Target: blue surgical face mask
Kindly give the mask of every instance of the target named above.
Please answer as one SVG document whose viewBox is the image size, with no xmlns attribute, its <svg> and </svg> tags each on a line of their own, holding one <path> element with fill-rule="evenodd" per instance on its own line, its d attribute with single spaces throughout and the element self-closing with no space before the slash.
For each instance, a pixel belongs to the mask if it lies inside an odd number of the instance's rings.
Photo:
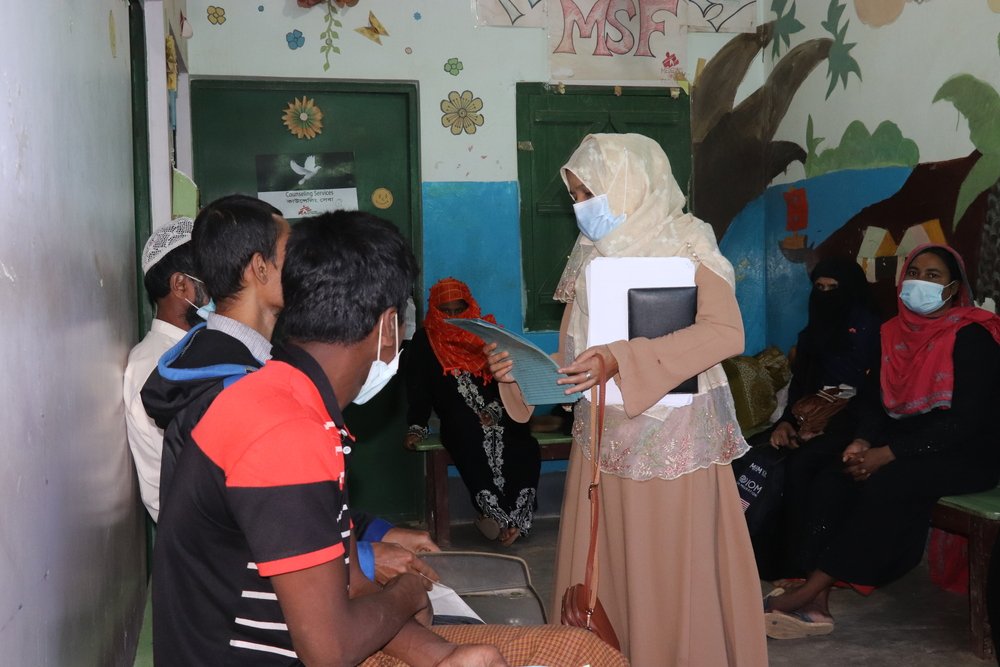
<svg viewBox="0 0 1000 667">
<path fill-rule="evenodd" d="M 401 351 L 399 347 L 398 332 L 398 319 L 395 326 L 396 353 L 392 360 L 387 363 L 380 360 L 381 348 L 382 319 L 380 317 L 376 358 L 372 364 L 365 382 L 352 403 L 359 404 L 364 404 L 381 391 L 392 378 L 398 370 Z"/>
<path fill-rule="evenodd" d="M 210 298 L 207 303 L 200 307 L 191 302 L 186 300 L 192 307 L 196 308 L 196 315 L 206 321 L 211 313 L 215 312 L 216 308 L 214 301 Z"/>
<path fill-rule="evenodd" d="M 185 299 L 186 302 L 191 306 L 196 309 L 196 315 L 203 320 L 207 320 L 210 313 L 215 312 L 216 308 L 214 301 L 210 298 L 208 302 L 202 306 L 198 306 L 189 300 Z M 204 285 L 204 282 L 195 277 L 185 273 L 184 275 L 190 279 Z"/>
<path fill-rule="evenodd" d="M 591 242 L 596 242 L 607 235 L 627 220 L 624 212 L 616 217 L 612 214 L 607 194 L 601 194 L 574 205 L 574 211 L 579 229 Z M 623 192 L 628 193 L 628 150 L 624 148 L 624 164 L 617 170 L 608 186 L 609 190 L 619 176 L 624 173 L 625 179 Z"/>
<path fill-rule="evenodd" d="M 912 312 L 925 316 L 938 310 L 944 306 L 946 302 L 942 297 L 943 289 L 952 283 L 945 285 L 927 281 L 914 279 L 903 280 L 900 294 L 900 298 L 906 308 Z"/>
<path fill-rule="evenodd" d="M 589 239 L 596 242 L 625 222 L 627 216 L 623 213 L 615 218 L 612 214 L 606 193 L 573 205 L 579 231 Z"/>
</svg>

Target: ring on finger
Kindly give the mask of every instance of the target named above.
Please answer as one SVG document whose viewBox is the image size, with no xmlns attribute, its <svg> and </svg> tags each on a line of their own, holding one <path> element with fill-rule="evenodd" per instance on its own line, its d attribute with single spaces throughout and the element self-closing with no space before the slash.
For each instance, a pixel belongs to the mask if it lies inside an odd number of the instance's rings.
<svg viewBox="0 0 1000 667">
<path fill-rule="evenodd" d="M 586 371 L 586 379 L 589 380 L 592 378 L 592 374 L 590 370 Z"/>
</svg>

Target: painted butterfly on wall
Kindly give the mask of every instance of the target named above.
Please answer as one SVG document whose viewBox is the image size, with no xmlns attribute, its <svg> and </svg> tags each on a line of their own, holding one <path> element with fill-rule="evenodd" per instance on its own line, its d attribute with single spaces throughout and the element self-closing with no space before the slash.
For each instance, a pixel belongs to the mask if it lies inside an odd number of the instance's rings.
<svg viewBox="0 0 1000 667">
<path fill-rule="evenodd" d="M 388 32 L 382 24 L 376 17 L 373 12 L 369 12 L 369 25 L 356 28 L 355 31 L 371 40 L 377 44 L 382 45 L 381 36 L 389 36 Z"/>
</svg>

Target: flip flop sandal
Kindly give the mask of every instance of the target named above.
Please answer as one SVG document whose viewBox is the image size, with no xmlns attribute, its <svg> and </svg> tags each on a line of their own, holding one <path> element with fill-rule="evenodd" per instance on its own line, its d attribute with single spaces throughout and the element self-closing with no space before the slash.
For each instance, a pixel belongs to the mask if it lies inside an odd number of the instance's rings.
<svg viewBox="0 0 1000 667">
<path fill-rule="evenodd" d="M 474 520 L 474 523 L 477 528 L 488 540 L 493 541 L 497 540 L 500 534 L 501 530 L 500 524 L 493 518 L 486 516 L 481 516 Z"/>
<path fill-rule="evenodd" d="M 763 601 L 764 609 L 765 613 L 772 611 L 769 609 L 768 600 L 771 598 L 779 596 L 786 592 L 784 588 L 780 587 L 775 587 L 768 593 L 764 596 Z"/>
<path fill-rule="evenodd" d="M 814 621 L 806 613 L 796 612 L 767 611 L 764 616 L 765 620 L 765 630 L 768 637 L 775 639 L 795 639 L 830 634 L 834 628 L 834 623 L 829 621 Z"/>
</svg>

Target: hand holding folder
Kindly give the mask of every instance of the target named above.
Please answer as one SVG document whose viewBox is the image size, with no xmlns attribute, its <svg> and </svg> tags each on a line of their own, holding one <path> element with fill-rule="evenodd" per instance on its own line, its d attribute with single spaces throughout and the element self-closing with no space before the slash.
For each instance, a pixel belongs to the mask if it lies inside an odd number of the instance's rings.
<svg viewBox="0 0 1000 667">
<path fill-rule="evenodd" d="M 530 405 L 540 405 L 573 403 L 580 397 L 579 393 L 565 395 L 566 386 L 556 384 L 557 380 L 566 376 L 558 372 L 558 365 L 551 357 L 531 342 L 496 325 L 481 319 L 454 318 L 444 320 L 475 335 L 488 344 L 497 342 L 498 350 L 507 351 L 514 363 L 512 374 L 520 388 L 526 402 Z"/>
</svg>

